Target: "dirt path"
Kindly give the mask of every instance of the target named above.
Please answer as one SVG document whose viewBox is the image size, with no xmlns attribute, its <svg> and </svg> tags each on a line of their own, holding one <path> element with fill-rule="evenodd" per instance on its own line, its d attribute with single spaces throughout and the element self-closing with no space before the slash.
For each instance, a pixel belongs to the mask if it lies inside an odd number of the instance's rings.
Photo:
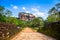
<svg viewBox="0 0 60 40">
<path fill-rule="evenodd" d="M 47 36 L 43 34 L 36 32 L 35 32 L 30 28 L 26 27 L 28 28 L 26 28 L 23 30 L 21 30 L 23 31 L 19 33 L 13 38 L 10 40 L 55 40 L 55 39 Z"/>
</svg>

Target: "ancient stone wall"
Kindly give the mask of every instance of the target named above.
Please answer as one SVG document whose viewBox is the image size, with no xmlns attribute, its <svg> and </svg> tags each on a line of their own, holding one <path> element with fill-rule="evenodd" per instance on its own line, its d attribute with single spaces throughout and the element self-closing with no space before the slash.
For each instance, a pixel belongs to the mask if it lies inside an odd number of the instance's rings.
<svg viewBox="0 0 60 40">
<path fill-rule="evenodd" d="M 17 33 L 19 29 L 13 24 L 5 23 L 1 23 L 0 21 L 0 40 L 6 40 L 16 33 L 16 31 Z"/>
</svg>

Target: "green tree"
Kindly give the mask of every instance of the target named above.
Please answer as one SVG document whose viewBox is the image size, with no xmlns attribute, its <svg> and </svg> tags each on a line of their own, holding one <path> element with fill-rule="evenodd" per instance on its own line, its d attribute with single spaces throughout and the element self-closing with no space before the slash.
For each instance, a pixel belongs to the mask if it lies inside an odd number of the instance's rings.
<svg viewBox="0 0 60 40">
<path fill-rule="evenodd" d="M 6 22 L 6 15 L 5 17 L 4 12 L 5 8 L 2 6 L 0 6 L 0 22 Z"/>
<path fill-rule="evenodd" d="M 0 15 L 4 14 L 4 11 L 6 9 L 2 6 L 0 6 Z"/>
<path fill-rule="evenodd" d="M 60 13 L 59 7 L 60 9 L 60 3 L 59 3 L 57 5 L 56 3 L 56 8 Z"/>
<path fill-rule="evenodd" d="M 18 25 L 18 19 L 14 17 L 8 17 L 7 20 L 8 23 L 12 23 L 13 24 Z"/>
<path fill-rule="evenodd" d="M 9 17 L 13 14 L 12 13 L 11 11 L 7 9 L 5 12 L 5 14 L 8 18 Z"/>
<path fill-rule="evenodd" d="M 56 7 L 51 8 L 48 13 L 49 13 L 49 15 L 47 19 L 48 22 L 52 22 L 59 21 L 60 19 L 60 9 L 59 11 L 60 7 L 60 3 L 59 3 L 54 6 Z"/>
<path fill-rule="evenodd" d="M 56 12 L 60 12 L 60 3 L 56 4 L 53 8 L 50 9 L 48 13 L 51 14 L 59 14 Z"/>
<path fill-rule="evenodd" d="M 30 21 L 29 25 L 31 26 L 29 27 L 36 28 L 41 28 L 45 25 L 43 25 L 44 23 L 42 18 L 41 17 L 37 17 L 35 18 L 31 21 Z"/>
<path fill-rule="evenodd" d="M 0 22 L 6 22 L 7 19 L 5 15 L 0 15 Z"/>
<path fill-rule="evenodd" d="M 11 11 L 7 9 L 7 10 L 2 6 L 0 6 L 0 22 L 8 22 L 6 21 L 10 18 L 7 17 L 10 17 L 12 13 Z"/>
</svg>

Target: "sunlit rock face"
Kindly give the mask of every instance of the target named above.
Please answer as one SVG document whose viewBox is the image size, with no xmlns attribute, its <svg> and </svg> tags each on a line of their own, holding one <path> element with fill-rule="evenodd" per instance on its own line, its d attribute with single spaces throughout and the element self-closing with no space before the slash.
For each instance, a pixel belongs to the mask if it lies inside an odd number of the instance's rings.
<svg viewBox="0 0 60 40">
<path fill-rule="evenodd" d="M 19 19 L 26 21 L 30 21 L 34 19 L 36 17 L 32 14 L 23 12 L 20 12 L 18 16 Z"/>
</svg>

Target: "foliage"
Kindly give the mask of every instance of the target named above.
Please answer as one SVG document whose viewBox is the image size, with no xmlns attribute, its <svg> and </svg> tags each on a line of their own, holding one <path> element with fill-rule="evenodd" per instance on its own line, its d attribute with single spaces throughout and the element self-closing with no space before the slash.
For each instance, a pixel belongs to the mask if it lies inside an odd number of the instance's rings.
<svg viewBox="0 0 60 40">
<path fill-rule="evenodd" d="M 60 11 L 59 8 L 60 8 L 60 3 L 56 4 L 55 7 L 53 7 L 52 9 L 50 9 L 48 13 L 49 13 L 49 16 L 47 17 L 47 20 L 44 21 L 41 17 L 37 17 L 30 21 L 23 21 L 15 17 L 11 17 L 12 13 L 10 10 L 7 9 L 7 10 L 3 6 L 0 6 L 0 22 L 5 22 L 6 23 L 14 24 L 21 29 L 22 28 L 23 29 L 24 27 L 30 27 L 37 30 L 38 32 L 41 32 L 45 34 L 46 34 L 51 36 L 59 38 L 59 33 L 58 32 L 59 32 L 59 29 L 60 27 L 59 27 L 60 26 L 59 23 L 53 25 L 52 23 L 57 22 L 57 21 L 60 21 Z M 10 31 L 13 34 L 12 32 L 18 31 L 16 30 L 15 31 Z M 51 25 L 48 25 L 48 23 L 51 23 Z M 11 30 L 14 30 L 11 28 Z M 51 26 L 52 25 L 52 26 Z M 56 35 L 56 36 L 55 36 Z"/>
<path fill-rule="evenodd" d="M 6 9 L 2 6 L 0 6 L 0 15 L 4 14 L 4 11 Z"/>
<path fill-rule="evenodd" d="M 51 14 L 53 15 L 49 15 L 47 19 L 48 22 L 55 22 L 60 20 L 60 17 L 59 19 L 58 15 L 57 15 Z"/>
<path fill-rule="evenodd" d="M 12 13 L 11 11 L 7 9 L 6 11 L 5 9 L 5 14 L 8 18 L 9 17 L 13 14 Z"/>
<path fill-rule="evenodd" d="M 34 29 L 38 29 L 43 27 L 44 25 L 43 19 L 38 17 L 35 18 L 31 21 L 30 21 L 28 25 L 30 25 L 28 26 Z"/>
<path fill-rule="evenodd" d="M 60 28 L 59 30 L 60 26 L 60 9 L 59 11 L 60 7 L 60 3 L 59 3 L 54 6 L 56 7 L 54 7 L 51 9 L 50 9 L 48 13 L 49 13 L 49 17 L 48 15 L 47 20 L 44 21 L 44 27 L 43 27 L 40 29 L 39 27 L 38 32 L 39 32 L 43 33 L 49 36 L 51 36 L 57 39 L 58 40 L 60 40 L 59 36 L 60 38 Z"/>
<path fill-rule="evenodd" d="M 55 22 L 60 20 L 60 3 L 59 3 L 54 6 L 56 7 L 51 8 L 48 13 L 49 13 L 49 15 L 47 19 L 48 22 Z"/>
<path fill-rule="evenodd" d="M 0 22 L 7 22 L 7 16 L 5 15 L 8 15 L 8 17 L 11 13 L 11 11 L 7 9 L 6 11 L 5 8 L 2 6 L 0 6 Z"/>
<path fill-rule="evenodd" d="M 0 22 L 6 22 L 7 19 L 5 15 L 0 15 Z"/>
<path fill-rule="evenodd" d="M 60 21 L 56 22 L 54 22 L 45 24 L 45 28 L 44 26 L 43 28 L 38 30 L 38 32 L 40 32 L 53 37 L 57 39 L 58 40 L 60 40 L 59 36 L 60 38 L 60 28 L 59 30 L 60 26 Z M 59 23 L 59 24 L 58 25 L 58 23 Z"/>
</svg>

